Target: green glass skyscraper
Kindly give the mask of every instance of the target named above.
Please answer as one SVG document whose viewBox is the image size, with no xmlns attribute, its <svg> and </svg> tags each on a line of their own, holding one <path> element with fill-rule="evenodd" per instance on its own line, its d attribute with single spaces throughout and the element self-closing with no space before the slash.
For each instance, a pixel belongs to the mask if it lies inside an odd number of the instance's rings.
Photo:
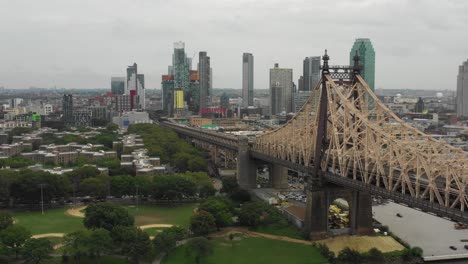
<svg viewBox="0 0 468 264">
<path fill-rule="evenodd" d="M 356 39 L 352 48 L 350 52 L 350 65 L 353 65 L 353 58 L 357 50 L 358 52 L 360 65 L 364 68 L 361 74 L 373 92 L 375 89 L 375 52 L 370 39 L 366 38 L 359 38 Z"/>
</svg>

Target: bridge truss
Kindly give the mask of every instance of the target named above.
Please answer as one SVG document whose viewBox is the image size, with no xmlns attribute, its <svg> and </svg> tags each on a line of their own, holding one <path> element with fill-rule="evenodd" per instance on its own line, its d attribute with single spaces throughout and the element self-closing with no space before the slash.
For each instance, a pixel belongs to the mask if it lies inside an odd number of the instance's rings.
<svg viewBox="0 0 468 264">
<path fill-rule="evenodd" d="M 409 195 L 413 198 L 446 208 L 458 208 L 463 212 L 467 205 L 466 189 L 468 173 L 468 164 L 465 152 L 421 132 L 407 124 L 387 108 L 375 95 L 359 73 L 355 59 L 355 67 L 331 67 L 323 72 L 321 80 L 304 106 L 285 126 L 257 137 L 252 147 L 255 152 L 307 167 L 314 166 L 314 158 L 320 153 L 319 160 L 321 175 L 330 174 L 338 175 L 345 180 L 352 180 L 376 187 L 398 194 Z M 319 125 L 320 106 L 326 109 L 326 125 Z M 324 143 L 317 139 L 323 131 Z M 316 151 L 316 147 L 323 148 L 322 153 Z M 327 101 L 321 104 L 321 96 Z"/>
</svg>

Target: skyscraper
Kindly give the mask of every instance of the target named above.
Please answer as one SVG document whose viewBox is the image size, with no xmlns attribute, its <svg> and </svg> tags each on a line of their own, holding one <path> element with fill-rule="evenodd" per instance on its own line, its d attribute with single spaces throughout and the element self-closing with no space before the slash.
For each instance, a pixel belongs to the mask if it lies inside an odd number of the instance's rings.
<svg viewBox="0 0 468 264">
<path fill-rule="evenodd" d="M 125 92 L 125 77 L 111 77 L 111 90 L 112 94 L 117 95 L 123 95 Z"/>
<path fill-rule="evenodd" d="M 162 84 L 161 82 L 162 88 L 162 100 L 163 108 L 162 106 L 164 113 L 165 113 L 170 116 L 173 116 L 174 110 L 174 92 L 175 94 L 174 87 L 174 76 L 172 75 L 162 75 Z"/>
<path fill-rule="evenodd" d="M 306 57 L 303 62 L 303 78 L 302 91 L 312 91 L 320 80 L 320 56 L 316 56 L 312 57 Z"/>
<path fill-rule="evenodd" d="M 127 83 L 126 87 L 125 94 L 129 94 L 131 98 L 131 109 L 145 109 L 145 83 L 144 74 L 138 74 L 138 68 L 136 62 L 132 65 L 127 67 Z"/>
<path fill-rule="evenodd" d="M 207 104 L 211 95 L 211 77 L 210 58 L 205 51 L 201 51 L 203 52 L 199 52 L 199 62 L 198 66 L 199 84 L 200 90 L 199 94 L 200 100 L 199 107 L 200 109 L 208 107 L 207 106 Z"/>
<path fill-rule="evenodd" d="M 460 117 L 464 116 L 467 117 L 468 115 L 468 60 L 464 62 L 459 67 L 459 71 L 457 77 L 457 95 L 456 99 L 457 103 L 457 116 Z"/>
<path fill-rule="evenodd" d="M 372 44 L 369 38 L 359 38 L 356 39 L 352 48 L 350 52 L 350 65 L 353 65 L 353 58 L 355 55 L 357 49 L 358 52 L 360 65 L 363 66 L 363 70 L 361 70 L 361 75 L 372 90 L 373 92 L 375 89 L 375 52 Z"/>
<path fill-rule="evenodd" d="M 66 125 L 72 125 L 74 121 L 73 112 L 73 98 L 72 94 L 64 94 L 63 96 L 62 105 L 62 109 L 63 113 L 62 120 Z"/>
<path fill-rule="evenodd" d="M 253 88 L 254 62 L 254 58 L 252 54 L 250 53 L 243 53 L 243 61 L 242 84 L 242 91 L 243 107 L 253 106 L 254 104 Z"/>
<path fill-rule="evenodd" d="M 270 110 L 271 115 L 277 115 L 283 112 L 288 113 L 293 112 L 294 103 L 293 102 L 293 83 L 292 78 L 293 74 L 292 69 L 280 68 L 279 67 L 278 63 L 275 63 L 274 68 L 270 69 Z"/>
<path fill-rule="evenodd" d="M 174 50 L 172 66 L 172 73 L 168 73 L 174 75 L 174 81 L 175 87 L 184 90 L 188 88 L 189 84 L 189 80 L 191 64 L 191 59 L 186 56 L 185 49 L 185 43 L 180 41 L 174 43 Z"/>
</svg>

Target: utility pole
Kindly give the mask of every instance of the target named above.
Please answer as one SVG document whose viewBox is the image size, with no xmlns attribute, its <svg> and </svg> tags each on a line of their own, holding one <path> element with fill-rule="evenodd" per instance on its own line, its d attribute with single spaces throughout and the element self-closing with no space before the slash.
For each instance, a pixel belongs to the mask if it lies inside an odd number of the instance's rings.
<svg viewBox="0 0 468 264">
<path fill-rule="evenodd" d="M 138 210 L 139 199 L 138 188 L 138 184 L 136 184 L 136 210 Z"/>
<path fill-rule="evenodd" d="M 42 215 L 44 215 L 44 209 L 43 194 L 43 186 L 44 188 L 45 184 L 39 184 L 41 191 L 41 207 Z"/>
</svg>

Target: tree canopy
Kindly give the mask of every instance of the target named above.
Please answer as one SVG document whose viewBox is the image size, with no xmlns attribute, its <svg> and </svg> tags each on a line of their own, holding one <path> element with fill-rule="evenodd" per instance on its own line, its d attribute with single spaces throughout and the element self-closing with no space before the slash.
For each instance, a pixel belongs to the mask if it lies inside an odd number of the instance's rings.
<svg viewBox="0 0 468 264">
<path fill-rule="evenodd" d="M 83 223 L 86 228 L 91 229 L 103 228 L 107 230 L 111 230 L 117 226 L 132 226 L 134 222 L 134 218 L 130 215 L 126 209 L 120 206 L 108 203 L 93 203 L 88 206 L 85 210 L 85 217 Z"/>
</svg>

